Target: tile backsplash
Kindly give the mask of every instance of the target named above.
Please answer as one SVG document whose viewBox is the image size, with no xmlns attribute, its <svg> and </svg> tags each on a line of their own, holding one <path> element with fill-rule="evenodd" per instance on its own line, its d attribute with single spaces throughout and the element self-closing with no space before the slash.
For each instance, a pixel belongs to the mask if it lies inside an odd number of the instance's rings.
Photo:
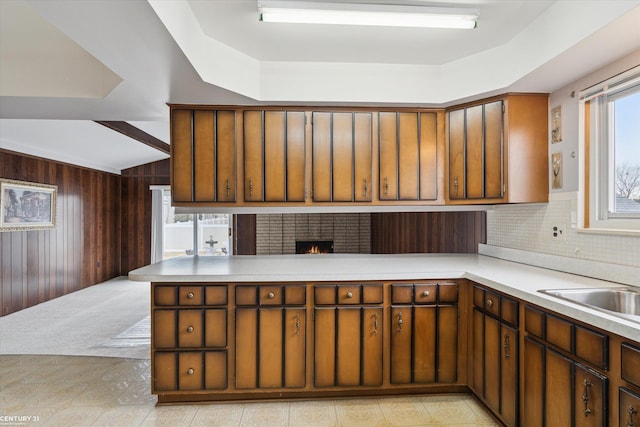
<svg viewBox="0 0 640 427">
<path fill-rule="evenodd" d="M 495 246 L 581 259 L 636 267 L 640 267 L 640 237 L 627 235 L 610 235 L 579 232 L 576 228 L 572 228 L 572 213 L 577 211 L 577 193 L 564 193 L 561 197 L 552 197 L 547 204 L 500 205 L 487 212 L 487 244 Z M 558 225 L 564 228 L 562 237 L 553 238 L 553 227 Z"/>
<path fill-rule="evenodd" d="M 256 214 L 256 255 L 295 254 L 295 240 L 334 240 L 334 253 L 370 253 L 371 243 L 371 226 L 370 213 L 323 213 L 299 214 Z"/>
</svg>

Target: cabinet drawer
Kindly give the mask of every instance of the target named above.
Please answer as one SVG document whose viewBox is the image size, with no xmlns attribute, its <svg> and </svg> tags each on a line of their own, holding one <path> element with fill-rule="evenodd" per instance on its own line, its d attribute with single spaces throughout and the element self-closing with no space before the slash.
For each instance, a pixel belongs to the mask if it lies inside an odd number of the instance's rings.
<svg viewBox="0 0 640 427">
<path fill-rule="evenodd" d="M 518 326 L 518 303 L 515 301 L 502 295 L 501 300 L 501 318 L 504 322 L 508 323 L 513 326 Z"/>
<path fill-rule="evenodd" d="M 361 304 L 361 285 L 337 285 L 337 303 L 340 305 L 344 305 Z"/>
<path fill-rule="evenodd" d="M 306 286 L 302 285 L 284 285 L 285 304 L 290 305 L 306 305 Z"/>
<path fill-rule="evenodd" d="M 392 304 L 411 304 L 413 300 L 413 285 L 409 284 L 392 284 L 391 286 Z"/>
<path fill-rule="evenodd" d="M 333 285 L 316 285 L 314 288 L 314 300 L 316 305 L 334 305 L 336 302 L 336 287 Z"/>
<path fill-rule="evenodd" d="M 383 300 L 383 287 L 380 285 L 362 285 L 362 304 L 381 304 Z"/>
<path fill-rule="evenodd" d="M 525 306 L 525 329 L 528 333 L 540 338 L 544 338 L 544 313 L 530 306 Z"/>
<path fill-rule="evenodd" d="M 177 304 L 177 290 L 175 286 L 170 286 L 158 285 L 154 287 L 153 295 L 154 299 L 154 305 L 159 306 L 173 306 Z"/>
<path fill-rule="evenodd" d="M 228 301 L 227 294 L 227 286 L 205 286 L 205 305 L 210 306 L 227 305 Z"/>
<path fill-rule="evenodd" d="M 257 286 L 236 286 L 235 291 L 235 304 L 240 306 L 245 305 L 257 305 Z"/>
<path fill-rule="evenodd" d="M 205 311 L 205 347 L 212 348 L 223 348 L 227 346 L 227 309 L 209 309 Z"/>
<path fill-rule="evenodd" d="M 550 343 L 568 352 L 573 353 L 572 338 L 572 324 L 569 322 L 548 314 L 546 316 L 546 340 Z"/>
<path fill-rule="evenodd" d="M 188 347 L 195 348 L 203 346 L 203 310 L 178 310 L 178 347 Z"/>
<path fill-rule="evenodd" d="M 501 297 L 497 294 L 485 290 L 484 304 L 484 308 L 485 312 L 492 314 L 497 317 L 499 317 L 500 313 Z"/>
<path fill-rule="evenodd" d="M 258 288 L 259 300 L 260 305 L 270 306 L 271 305 L 283 305 L 283 294 L 281 286 L 270 286 L 261 286 Z"/>
<path fill-rule="evenodd" d="M 621 343 L 621 375 L 622 379 L 640 388 L 640 348 L 638 348 L 626 343 Z M 636 408 L 640 411 L 640 408 Z"/>
<path fill-rule="evenodd" d="M 416 304 L 435 304 L 437 300 L 437 284 L 414 284 L 414 296 Z"/>
<path fill-rule="evenodd" d="M 177 311 L 175 310 L 158 309 L 153 312 L 153 326 L 152 330 L 153 334 L 153 348 L 176 348 L 176 331 Z"/>
<path fill-rule="evenodd" d="M 439 283 L 438 288 L 438 300 L 440 304 L 447 303 L 456 303 L 458 300 L 458 283 Z"/>
<path fill-rule="evenodd" d="M 583 360 L 591 363 L 599 368 L 608 369 L 608 338 L 606 335 L 598 333 L 589 329 L 576 325 L 575 328 L 575 355 Z"/>
<path fill-rule="evenodd" d="M 178 301 L 180 305 L 203 305 L 204 299 L 204 295 L 202 286 L 178 286 Z"/>
<path fill-rule="evenodd" d="M 172 391 L 222 390 L 227 388 L 227 351 L 212 351 L 210 352 L 158 352 L 154 353 L 153 370 L 153 388 L 155 392 Z"/>
</svg>

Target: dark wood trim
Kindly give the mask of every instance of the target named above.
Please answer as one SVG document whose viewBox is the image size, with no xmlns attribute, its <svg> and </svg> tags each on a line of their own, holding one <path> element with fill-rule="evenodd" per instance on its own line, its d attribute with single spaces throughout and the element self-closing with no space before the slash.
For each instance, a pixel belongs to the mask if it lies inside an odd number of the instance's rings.
<svg viewBox="0 0 640 427">
<path fill-rule="evenodd" d="M 170 153 L 169 144 L 124 121 L 96 121 L 95 122 L 131 138 L 166 154 Z"/>
</svg>

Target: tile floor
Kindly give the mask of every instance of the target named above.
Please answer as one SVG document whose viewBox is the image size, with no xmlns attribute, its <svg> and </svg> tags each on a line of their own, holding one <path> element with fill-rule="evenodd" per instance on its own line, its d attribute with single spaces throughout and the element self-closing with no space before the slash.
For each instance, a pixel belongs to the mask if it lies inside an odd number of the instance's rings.
<svg viewBox="0 0 640 427">
<path fill-rule="evenodd" d="M 2 318 L 0 324 L 0 426 L 58 426 L 62 427 L 89 426 L 253 426 L 268 427 L 289 426 L 293 427 L 352 426 L 498 426 L 492 417 L 469 395 L 428 396 L 358 399 L 188 405 L 155 407 L 156 397 L 150 394 L 150 363 L 148 357 L 148 341 L 142 340 L 118 348 L 108 344 L 127 330 L 140 331 L 139 322 L 148 314 L 148 286 L 120 279 L 80 291 L 82 298 L 72 294 Z M 137 313 L 123 312 L 123 295 L 139 294 L 147 300 L 137 308 L 126 308 Z M 89 337 L 89 330 L 93 330 L 92 338 L 85 343 L 68 330 L 75 324 L 81 337 Z M 39 342 L 21 343 L 21 331 Z M 28 319 L 27 326 L 20 326 Z"/>
</svg>

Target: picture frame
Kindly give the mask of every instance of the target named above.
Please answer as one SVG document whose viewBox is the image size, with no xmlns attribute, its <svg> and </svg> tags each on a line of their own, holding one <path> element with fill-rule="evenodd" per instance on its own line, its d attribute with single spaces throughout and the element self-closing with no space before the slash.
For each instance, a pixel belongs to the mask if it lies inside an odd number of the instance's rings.
<svg viewBox="0 0 640 427">
<path fill-rule="evenodd" d="M 554 144 L 562 141 L 562 105 L 557 106 L 551 110 L 551 140 L 552 144 Z"/>
<path fill-rule="evenodd" d="M 57 186 L 52 185 L 0 178 L 0 232 L 41 230 L 52 229 L 56 227 L 56 214 Z"/>
</svg>

